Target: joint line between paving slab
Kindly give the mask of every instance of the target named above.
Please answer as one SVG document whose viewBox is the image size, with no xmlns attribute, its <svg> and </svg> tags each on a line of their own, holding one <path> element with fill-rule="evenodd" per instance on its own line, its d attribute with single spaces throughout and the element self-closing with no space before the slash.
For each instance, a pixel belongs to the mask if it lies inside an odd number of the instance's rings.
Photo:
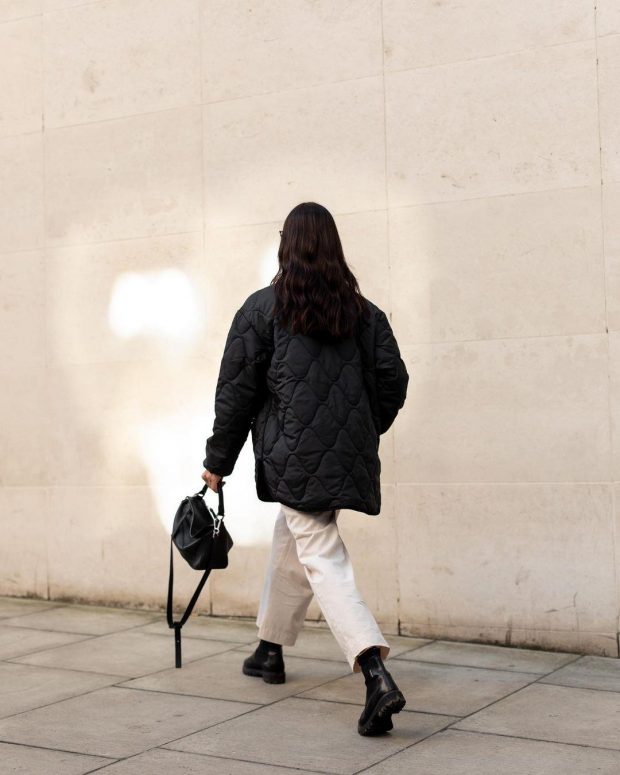
<svg viewBox="0 0 620 775">
<path fill-rule="evenodd" d="M 463 733 L 476 734 L 482 734 L 490 736 L 495 736 L 511 738 L 527 741 L 531 741 L 559 745 L 565 745 L 587 749 L 602 750 L 616 753 L 620 753 L 620 749 L 601 746 L 590 745 L 547 738 L 528 737 L 522 735 L 503 733 L 489 730 L 471 729 L 463 729 L 456 727 L 450 727 L 451 731 L 455 731 Z"/>
</svg>

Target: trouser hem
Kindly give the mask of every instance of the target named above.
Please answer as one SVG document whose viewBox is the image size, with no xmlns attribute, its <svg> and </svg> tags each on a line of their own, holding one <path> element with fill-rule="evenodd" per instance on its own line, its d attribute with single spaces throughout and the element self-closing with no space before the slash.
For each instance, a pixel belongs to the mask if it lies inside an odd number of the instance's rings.
<svg viewBox="0 0 620 775">
<path fill-rule="evenodd" d="M 274 643 L 278 643 L 282 645 L 293 646 L 296 642 L 298 634 L 287 630 L 280 630 L 271 628 L 264 626 L 260 626 L 258 632 L 258 636 L 260 639 L 267 640 Z"/>
<path fill-rule="evenodd" d="M 351 668 L 354 673 L 358 673 L 362 672 L 359 664 L 357 660 L 357 656 L 366 649 L 376 645 L 380 648 L 380 655 L 383 662 L 387 659 L 390 652 L 390 646 L 383 643 L 376 643 L 376 642 L 361 647 L 356 650 L 353 657 L 349 661 Z"/>
</svg>

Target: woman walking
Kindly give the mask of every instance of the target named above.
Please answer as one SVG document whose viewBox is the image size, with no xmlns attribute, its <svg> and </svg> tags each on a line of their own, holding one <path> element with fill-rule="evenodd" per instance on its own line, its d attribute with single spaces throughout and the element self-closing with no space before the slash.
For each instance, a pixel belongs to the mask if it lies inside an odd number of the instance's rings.
<svg viewBox="0 0 620 775">
<path fill-rule="evenodd" d="M 279 269 L 270 285 L 251 294 L 236 312 L 226 341 L 216 388 L 213 434 L 207 439 L 203 478 L 214 491 L 223 477 L 230 475 L 251 429 L 258 499 L 279 504 L 269 564 L 256 621 L 260 643 L 243 664 L 243 673 L 274 684 L 286 681 L 282 645 L 295 645 L 313 594 L 352 671 L 364 673 L 367 703 L 358 721 L 359 735 L 378 735 L 393 728 L 391 717 L 405 706 L 405 698 L 384 664 L 391 648 L 357 588 L 351 560 L 336 525 L 341 508 L 378 516 L 381 507 L 379 437 L 390 428 L 405 400 L 409 377 L 386 314 L 361 294 L 356 279 L 347 265 L 337 229 L 330 211 L 315 202 L 296 205 L 284 221 L 278 253 Z"/>
</svg>

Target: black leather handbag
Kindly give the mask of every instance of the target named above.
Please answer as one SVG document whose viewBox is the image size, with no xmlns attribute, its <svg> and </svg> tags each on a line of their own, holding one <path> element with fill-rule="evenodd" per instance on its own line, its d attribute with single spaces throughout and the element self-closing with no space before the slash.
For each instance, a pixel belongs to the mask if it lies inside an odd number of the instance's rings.
<svg viewBox="0 0 620 775">
<path fill-rule="evenodd" d="M 214 569 L 222 569 L 228 567 L 228 553 L 233 545 L 233 541 L 224 524 L 224 510 L 223 487 L 226 483 L 220 480 L 218 484 L 218 493 L 219 501 L 217 515 L 204 499 L 208 488 L 206 483 L 198 493 L 184 498 L 179 505 L 174 520 L 171 535 L 169 581 L 168 585 L 167 616 L 168 625 L 175 630 L 175 665 L 178 669 L 182 666 L 181 651 L 181 628 L 189 617 L 210 573 Z M 192 568 L 205 571 L 187 608 L 180 620 L 174 623 L 172 610 L 173 598 L 173 543 Z"/>
</svg>

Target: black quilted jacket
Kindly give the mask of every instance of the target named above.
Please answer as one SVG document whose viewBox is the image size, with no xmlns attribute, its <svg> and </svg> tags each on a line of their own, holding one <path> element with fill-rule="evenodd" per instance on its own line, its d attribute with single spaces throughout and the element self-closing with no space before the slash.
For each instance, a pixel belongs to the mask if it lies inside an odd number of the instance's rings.
<svg viewBox="0 0 620 775">
<path fill-rule="evenodd" d="M 205 469 L 225 477 L 231 473 L 251 429 L 258 499 L 278 502 L 302 511 L 348 509 L 377 516 L 381 508 L 379 436 L 388 430 L 405 401 L 409 377 L 386 314 L 367 299 L 372 312 L 371 320 L 362 322 L 358 336 L 327 344 L 308 336 L 290 333 L 269 314 L 275 298 L 272 285 L 252 293 L 235 314 L 224 348 L 216 390 L 214 432 L 206 441 Z"/>
</svg>

